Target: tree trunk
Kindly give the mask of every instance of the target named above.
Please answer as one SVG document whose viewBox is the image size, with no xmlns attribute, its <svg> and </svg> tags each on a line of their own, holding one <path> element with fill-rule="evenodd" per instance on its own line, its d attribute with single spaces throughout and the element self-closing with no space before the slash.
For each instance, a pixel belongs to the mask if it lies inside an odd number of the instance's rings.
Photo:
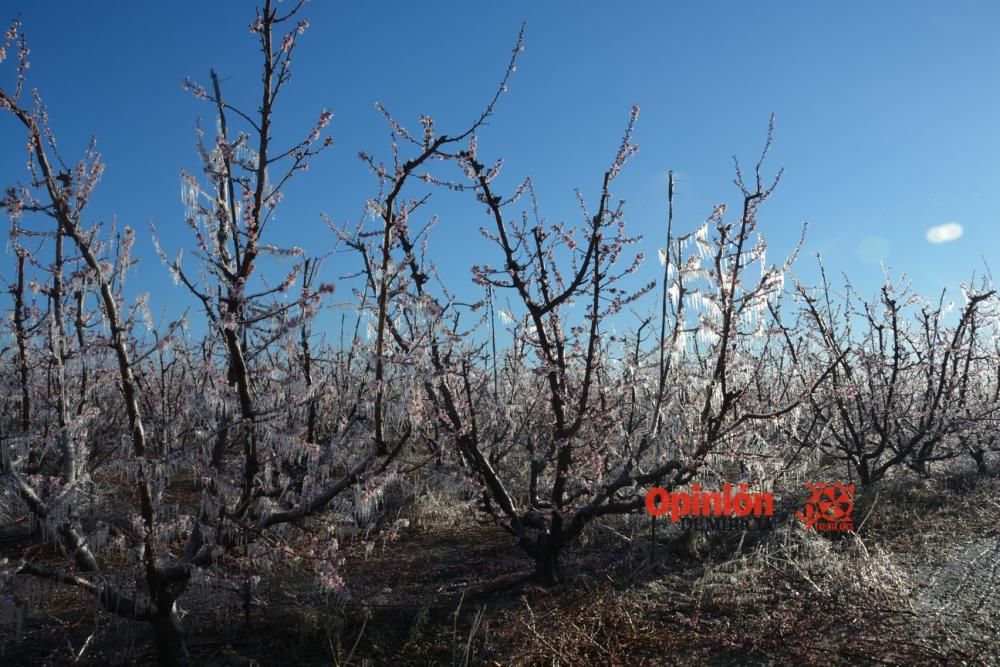
<svg viewBox="0 0 1000 667">
<path fill-rule="evenodd" d="M 917 459 L 909 466 L 919 475 L 925 479 L 929 479 L 931 476 L 928 463 L 922 459 Z"/>
<path fill-rule="evenodd" d="M 190 664 L 190 658 L 184 640 L 179 618 L 172 608 L 169 612 L 156 614 L 151 622 L 153 629 L 156 654 L 158 667 L 185 667 Z"/>
<path fill-rule="evenodd" d="M 554 586 L 562 582 L 558 560 L 562 545 L 554 540 L 548 535 L 542 535 L 539 540 L 534 558 L 536 566 L 535 576 L 544 586 Z"/>
<path fill-rule="evenodd" d="M 977 468 L 977 473 L 984 476 L 987 472 L 987 466 L 985 458 L 985 451 L 978 448 L 970 449 L 970 453 L 976 464 Z"/>
<path fill-rule="evenodd" d="M 862 458 L 858 463 L 857 467 L 860 483 L 863 486 L 869 486 L 873 480 L 871 471 L 868 462 Z"/>
</svg>

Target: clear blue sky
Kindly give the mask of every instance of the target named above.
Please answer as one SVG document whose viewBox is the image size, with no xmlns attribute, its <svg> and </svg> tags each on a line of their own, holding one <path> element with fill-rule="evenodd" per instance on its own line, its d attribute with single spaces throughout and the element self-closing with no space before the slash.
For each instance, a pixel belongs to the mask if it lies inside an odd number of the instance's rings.
<svg viewBox="0 0 1000 667">
<path fill-rule="evenodd" d="M 372 104 L 379 99 L 401 120 L 416 127 L 419 114 L 432 115 L 443 133 L 463 128 L 491 97 L 523 20 L 527 22 L 526 47 L 517 72 L 480 144 L 482 155 L 505 157 L 505 186 L 529 174 L 536 181 L 543 213 L 550 222 L 579 220 L 573 189 L 579 186 L 592 202 L 634 102 L 642 108 L 636 135 L 641 150 L 616 183 L 614 195 L 626 199 L 630 230 L 644 234 L 648 280 L 659 274 L 654 262 L 664 229 L 667 169 L 679 175 L 675 222 L 681 230 L 693 229 L 723 200 L 736 212 L 739 196 L 732 182 L 732 154 L 752 163 L 761 147 L 771 112 L 778 118 L 770 167 L 787 169 L 781 186 L 760 217 L 775 259 L 797 239 L 802 221 L 811 225 L 798 273 L 808 281 L 815 277 L 813 254 L 821 252 L 830 271 L 847 273 L 864 292 L 873 292 L 881 279 L 880 261 L 912 277 L 916 288 L 929 296 L 982 270 L 981 254 L 1000 272 L 1000 2 L 496 2 L 313 2 L 303 12 L 312 24 L 297 48 L 293 80 L 278 108 L 278 143 L 300 138 L 324 107 L 332 109 L 335 147 L 289 188 L 270 240 L 322 253 L 335 241 L 319 220 L 322 211 L 339 221 L 357 218 L 375 183 L 356 156 L 361 148 L 386 156 L 388 130 Z M 153 253 L 147 223 L 155 220 L 169 254 L 194 244 L 182 221 L 178 171 L 199 169 L 193 129 L 198 118 L 212 128 L 211 108 L 180 88 L 186 75 L 207 84 L 210 66 L 222 75 L 227 97 L 255 109 L 258 62 L 255 41 L 246 29 L 254 14 L 252 2 L 38 2 L 1 0 L 0 19 L 21 13 L 32 51 L 31 84 L 41 90 L 65 156 L 77 157 L 93 133 L 108 165 L 91 214 L 137 227 L 142 268 L 131 285 L 150 292 L 153 308 L 195 304 L 170 278 Z M 432 254 L 452 288 L 470 295 L 469 265 L 498 259 L 477 230 L 488 221 L 468 197 L 441 192 L 429 207 L 444 215 L 432 241 Z M 0 121 L 0 181 L 4 186 L 24 177 L 23 138 L 10 118 Z M 964 235 L 952 242 L 929 244 L 927 230 L 950 223 L 961 225 Z M 356 267 L 353 256 L 329 261 L 327 280 Z M 10 60 L 0 70 L 5 86 L 11 78 Z"/>
</svg>

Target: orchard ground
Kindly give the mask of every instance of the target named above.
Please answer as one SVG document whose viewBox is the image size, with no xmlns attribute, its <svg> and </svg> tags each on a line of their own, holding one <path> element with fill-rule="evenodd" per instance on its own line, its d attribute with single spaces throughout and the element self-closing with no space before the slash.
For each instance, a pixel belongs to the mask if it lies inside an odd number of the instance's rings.
<svg viewBox="0 0 1000 667">
<path fill-rule="evenodd" d="M 857 533 L 820 535 L 793 517 L 770 531 L 687 531 L 660 520 L 655 548 L 650 544 L 650 517 L 641 514 L 590 527 L 582 544 L 566 554 L 564 583 L 552 588 L 532 582 L 530 563 L 502 529 L 475 521 L 474 501 L 433 491 L 398 509 L 366 535 L 341 533 L 343 594 L 317 594 L 310 572 L 278 571 L 255 587 L 248 601 L 241 590 L 231 590 L 228 608 L 211 608 L 199 594 L 189 599 L 183 619 L 194 663 L 209 665 L 439 664 L 443 665 L 578 664 L 628 665 L 689 664 L 998 664 L 1000 648 L 1000 477 L 974 474 L 958 461 L 926 480 L 901 472 L 857 493 Z M 4 617 L 4 665 L 155 664 L 147 628 L 94 612 L 92 601 L 80 591 L 27 579 L 18 588 L 24 608 L 19 633 L 15 617 Z M 775 490 L 779 509 L 801 505 L 809 492 L 794 482 Z M 5 555 L 18 554 L 21 526 L 6 529 L 1 546 Z M 36 556 L 56 565 L 58 555 Z"/>
</svg>

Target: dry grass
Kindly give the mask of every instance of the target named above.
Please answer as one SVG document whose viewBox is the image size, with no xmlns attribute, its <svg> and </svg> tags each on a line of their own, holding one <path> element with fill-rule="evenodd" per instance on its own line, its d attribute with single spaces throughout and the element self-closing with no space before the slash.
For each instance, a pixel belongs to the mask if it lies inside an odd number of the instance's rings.
<svg viewBox="0 0 1000 667">
<path fill-rule="evenodd" d="M 924 481 L 901 476 L 859 493 L 855 510 L 858 535 L 818 535 L 793 520 L 763 535 L 707 535 L 708 549 L 690 549 L 692 536 L 674 527 L 658 531 L 660 544 L 651 557 L 646 519 L 615 520 L 589 530 L 582 545 L 564 558 L 568 581 L 557 588 L 542 588 L 527 580 L 531 564 L 501 529 L 474 523 L 462 497 L 428 484 L 397 516 L 410 522 L 393 535 L 344 542 L 341 552 L 348 589 L 342 596 L 318 593 L 307 567 L 280 568 L 256 590 L 248 615 L 238 591 L 210 590 L 225 581 L 203 581 L 184 601 L 191 649 L 198 665 L 287 664 L 320 665 L 435 664 L 444 665 L 875 664 L 996 664 L 1000 659 L 1000 510 L 1000 480 L 957 474 Z M 8 641 L 3 664 L 68 664 L 91 639 L 79 664 L 148 664 L 152 657 L 145 627 L 111 621 L 76 591 L 34 590 L 18 645 Z M 50 553 L 41 560 L 55 564 L 59 554 Z"/>
</svg>

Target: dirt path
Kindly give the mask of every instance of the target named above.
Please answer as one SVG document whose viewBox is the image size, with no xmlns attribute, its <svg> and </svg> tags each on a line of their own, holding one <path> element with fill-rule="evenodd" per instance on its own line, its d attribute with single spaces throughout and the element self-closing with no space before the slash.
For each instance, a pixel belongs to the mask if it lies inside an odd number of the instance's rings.
<svg viewBox="0 0 1000 667">
<path fill-rule="evenodd" d="M 938 546 L 938 558 L 933 562 L 908 556 L 907 568 L 914 582 L 911 603 L 914 613 L 914 636 L 922 640 L 935 640 L 966 649 L 987 659 L 990 664 L 1000 664 L 1000 537 L 994 536 L 982 538 L 966 535 L 955 535 L 952 543 Z"/>
</svg>

